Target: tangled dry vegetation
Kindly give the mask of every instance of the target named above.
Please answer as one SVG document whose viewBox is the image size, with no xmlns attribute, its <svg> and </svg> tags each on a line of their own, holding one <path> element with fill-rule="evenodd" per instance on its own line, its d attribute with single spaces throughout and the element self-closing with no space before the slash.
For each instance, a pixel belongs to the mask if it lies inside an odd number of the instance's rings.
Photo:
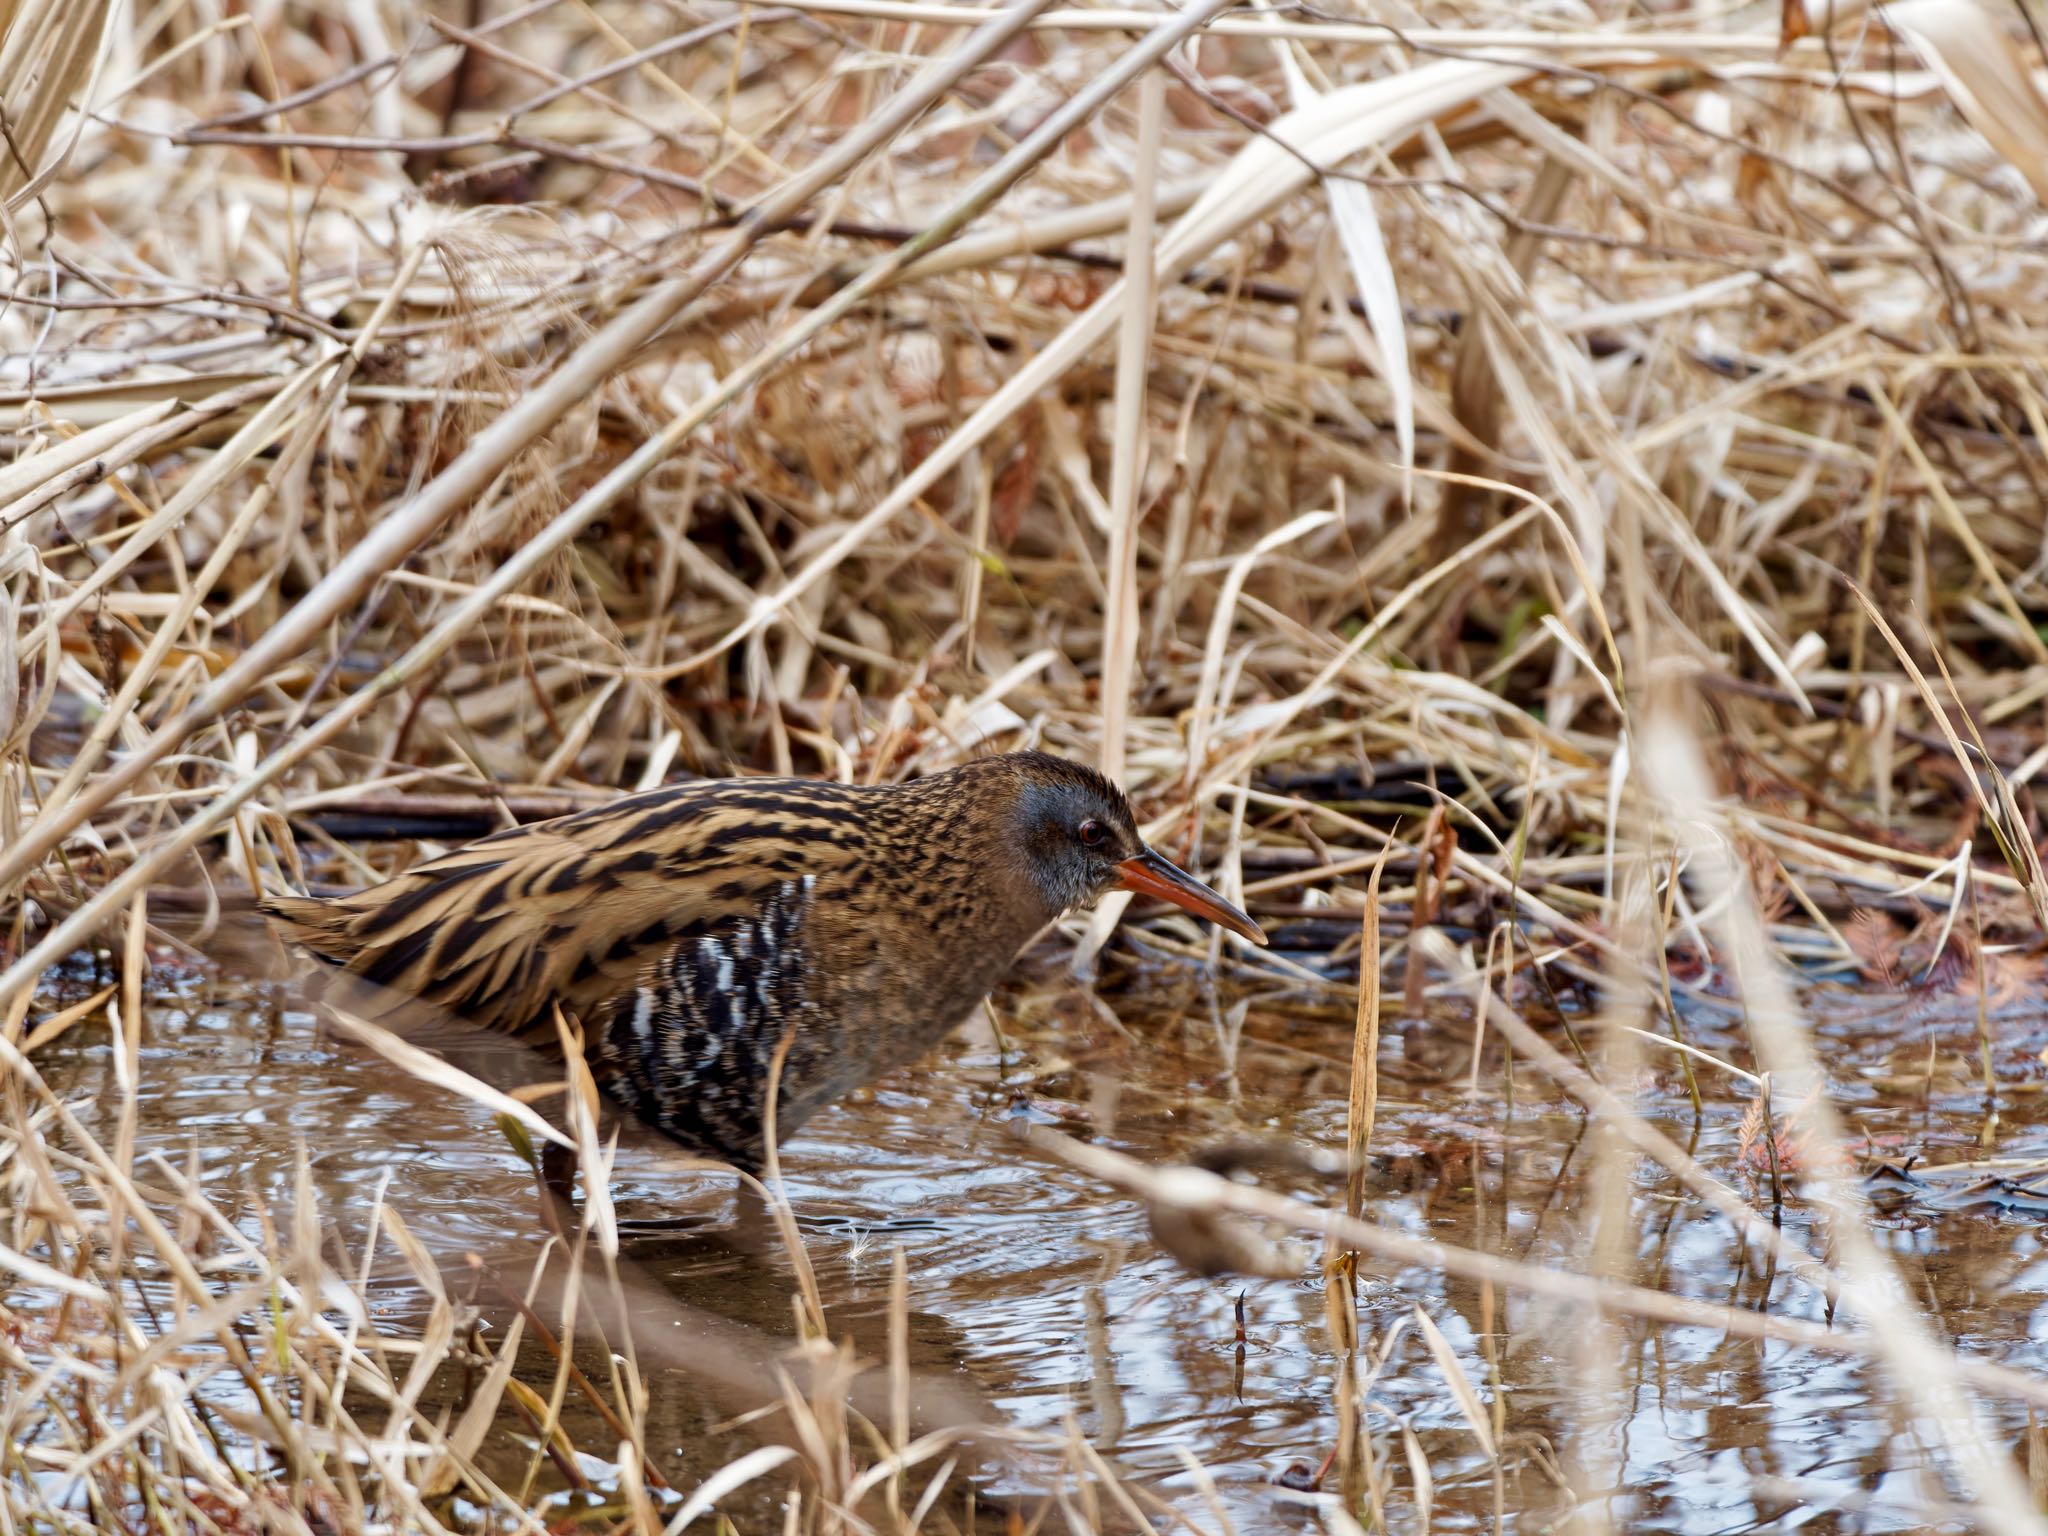
<svg viewBox="0 0 2048 1536">
<path fill-rule="evenodd" d="M 689 773 L 767 770 L 886 780 L 1022 739 L 1110 764 L 1177 855 L 1210 868 L 1281 936 L 1275 955 L 1223 957 L 1251 980 L 1350 993 L 1369 873 L 1381 878 L 1394 976 L 1406 943 L 1473 997 L 1488 976 L 1588 978 L 1615 1019 L 1668 1035 L 1688 995 L 1744 998 L 1759 1072 L 1812 1077 L 1781 959 L 1893 977 L 1912 945 L 2023 981 L 2047 911 L 2031 782 L 2048 757 L 2044 174 L 2048 140 L 2035 14 L 2021 4 L 1529 6 L 1002 8 L 903 0 L 252 3 L 0 0 L 0 261 L 0 1006 L 7 1068 L 5 1267 L 48 1307 L 4 1312 L 5 1503 L 11 1529 L 347 1529 L 531 1516 L 471 1458 L 498 1410 L 540 1427 L 556 1409 L 475 1353 L 439 1275 L 422 1337 L 380 1337 L 307 1202 L 259 1241 L 166 1161 L 134 1161 L 132 1110 L 88 1127 L 35 1070 L 36 1047 L 84 1020 L 105 1021 L 132 1086 L 145 959 L 172 918 L 196 945 L 250 885 L 356 884 L 427 840 Z M 815 1312 L 787 1396 L 793 1436 L 682 1504 L 637 1457 L 631 1357 L 591 1393 L 618 1415 L 620 1519 L 668 1529 L 748 1478 L 793 1479 L 804 1529 L 942 1527 L 963 1442 L 846 1398 L 855 1369 Z M 1851 1327 L 1712 1312 L 1709 1323 L 1881 1356 L 1930 1392 L 1930 1419 L 1993 1525 L 2025 1527 L 2027 1491 L 1971 1437 L 1970 1393 L 2042 1399 L 2039 1383 L 1948 1355 L 1918 1329 L 1853 1221 L 1814 1274 Z M 1365 1251 L 1681 1322 L 1696 1304 L 1433 1244 L 1414 1254 L 1338 1215 L 1209 1178 L 1089 1164 L 1173 1216 L 1232 1203 Z M 1517 1018 L 1505 979 L 1488 1006 L 1517 1047 L 1768 1245 L 1789 1242 Z M 1069 1518 L 1094 1527 L 1164 1518 L 1075 1437 L 1035 1448 Z M 1330 1526 L 1403 1518 L 1350 1414 Z M 112 951 L 115 989 L 60 1008 L 36 984 L 89 945 Z M 488 1385 L 456 1423 L 416 1412 L 422 1382 L 461 1352 Z M 420 1258 L 389 1210 L 367 1228 L 386 1252 Z M 1353 1139 L 1370 1129 L 1369 1052 L 1362 1049 Z"/>
</svg>

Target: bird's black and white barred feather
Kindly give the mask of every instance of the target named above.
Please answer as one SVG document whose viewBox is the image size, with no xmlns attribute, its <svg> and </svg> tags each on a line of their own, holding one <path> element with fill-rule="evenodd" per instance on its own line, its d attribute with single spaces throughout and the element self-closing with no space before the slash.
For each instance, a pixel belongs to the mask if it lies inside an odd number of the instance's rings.
<svg viewBox="0 0 2048 1536">
<path fill-rule="evenodd" d="M 612 1098 L 678 1141 L 711 1151 L 740 1166 L 758 1167 L 765 1153 L 761 1107 L 767 1085 L 775 1081 L 775 1057 L 786 1038 L 794 1049 L 816 1004 L 809 994 L 809 952 L 802 941 L 818 880 L 809 874 L 774 885 L 757 913 L 677 944 L 651 962 L 638 986 L 615 1002 L 592 1057 L 593 1073 Z"/>
</svg>

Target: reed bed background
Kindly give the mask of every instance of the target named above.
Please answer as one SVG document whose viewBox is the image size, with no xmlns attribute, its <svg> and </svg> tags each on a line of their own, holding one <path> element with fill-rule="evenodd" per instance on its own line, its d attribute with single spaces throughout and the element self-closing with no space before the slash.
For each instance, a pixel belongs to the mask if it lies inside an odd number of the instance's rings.
<svg viewBox="0 0 2048 1536">
<path fill-rule="evenodd" d="M 2032 781 L 2047 759 L 2047 119 L 2038 13 L 2021 4 L 1706 5 L 983 7 L 898 0 L 249 3 L 0 0 L 0 439 L 0 982 L 8 1222 L 0 1266 L 54 1307 L 0 1313 L 9 1529 L 406 1529 L 536 1518 L 474 1458 L 500 1416 L 522 1415 L 550 1456 L 616 1467 L 619 1522 L 673 1530 L 749 1479 L 789 1483 L 795 1529 L 946 1529 L 962 1458 L 1031 1455 L 1074 1528 L 1215 1523 L 1117 1478 L 1084 1439 L 910 1422 L 906 1361 L 855 1361 L 807 1291 L 780 1443 L 681 1493 L 635 1450 L 642 1403 L 629 1343 L 607 1383 L 562 1376 L 552 1404 L 512 1380 L 388 1206 L 363 1230 L 435 1299 L 423 1333 L 382 1333 L 362 1301 L 372 1250 L 337 1255 L 310 1187 L 258 1240 L 169 1162 L 135 1158 L 133 1104 L 88 1127 L 36 1071 L 40 1045 L 102 1024 L 133 1086 L 147 957 L 172 941 L 203 952 L 255 886 L 357 885 L 420 845 L 687 774 L 775 770 L 877 782 L 1027 741 L 1104 764 L 1128 783 L 1156 839 L 1270 924 L 1275 951 L 1204 950 L 1168 923 L 1151 947 L 1349 1006 L 1363 973 L 1351 1151 L 1368 1143 L 1379 1017 L 1448 987 L 1605 1125 L 1603 1177 L 1654 1157 L 1827 1296 L 1832 1327 L 1631 1288 L 1619 1249 L 1594 1247 L 1580 1276 L 1382 1232 L 1349 1210 L 1039 1138 L 1153 1207 L 1159 1238 L 1198 1265 L 1252 1268 L 1276 1251 L 1226 1212 L 1302 1226 L 1365 1263 L 1422 1264 L 1620 1314 L 1878 1355 L 1920 1396 L 1973 1521 L 2034 1530 L 2040 1498 L 1980 1430 L 1986 1400 L 2048 1405 L 2048 1386 L 1939 1344 L 1866 1235 L 1849 1163 L 1809 1155 L 1805 1196 L 1834 1211 L 1825 1258 L 1799 1251 L 1759 1200 L 1663 1139 L 1616 1094 L 1646 1062 L 1834 1139 L 1786 963 L 1893 981 L 1941 958 L 1990 997 L 2026 988 L 2048 915 Z M 1345 1437 L 1319 1520 L 1411 1528 L 1427 1475 L 1388 1427 L 1340 1406 Z M 619 1237 L 604 1211 L 531 1284 L 600 1330 Z M 1696 1062 L 1642 1037 L 1682 1035 L 1687 1003 L 1737 1002 L 1752 1033 L 1741 1061 Z M 1597 1061 L 1523 1022 L 1530 999 L 1582 982 L 1601 999 Z M 486 1385 L 455 1423 L 417 1412 L 423 1384 L 460 1356 Z M 545 1429 L 571 1391 L 607 1403 L 617 1443 L 571 1447 Z M 76 1000 L 51 981 L 96 946 L 115 981 Z M 1446 1348 L 1436 1354 L 1491 1455 L 1497 1427 Z M 1113 948 L 1113 910 L 1071 925 L 1084 970 Z"/>
</svg>

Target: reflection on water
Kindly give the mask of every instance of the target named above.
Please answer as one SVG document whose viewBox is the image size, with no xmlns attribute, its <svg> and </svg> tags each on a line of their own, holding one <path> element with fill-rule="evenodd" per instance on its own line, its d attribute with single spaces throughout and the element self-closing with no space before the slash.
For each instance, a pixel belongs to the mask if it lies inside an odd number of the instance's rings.
<svg viewBox="0 0 2048 1536">
<path fill-rule="evenodd" d="M 892 1248 L 908 1256 L 912 1365 L 925 1421 L 989 1420 L 1057 1431 L 1070 1418 L 1112 1464 L 1214 1528 L 1213 1496 L 1241 1531 L 1314 1526 L 1312 1508 L 1285 1486 L 1322 1466 L 1335 1441 L 1334 1372 L 1320 1281 L 1193 1280 L 1155 1248 L 1139 1208 L 1021 1147 L 1008 1120 L 1056 1121 L 1145 1158 L 1168 1160 L 1205 1137 L 1252 1129 L 1342 1146 L 1349 1012 L 1256 998 L 1241 1021 L 1198 992 L 1108 998 L 1109 1010 L 1055 988 L 1008 1000 L 1003 1035 L 970 1025 L 931 1060 L 815 1120 L 785 1152 L 785 1173 L 834 1333 L 870 1362 L 885 1357 Z M 1421 1306 L 1500 1419 L 1509 1527 L 1542 1531 L 1592 1503 L 1615 1530 L 1917 1529 L 1945 1496 L 1931 1434 L 1868 1367 L 1702 1330 L 1611 1323 L 1419 1271 L 1371 1274 L 1360 1291 L 1361 1332 L 1370 1343 Z M 144 1144 L 198 1174 L 224 1209 L 252 1209 L 242 1190 L 288 1210 L 302 1144 L 339 1252 L 359 1255 L 378 1189 L 498 1330 L 511 1311 L 466 1260 L 522 1283 L 539 1240 L 532 1178 L 482 1111 L 408 1078 L 273 995 L 201 973 L 160 976 L 142 1056 Z M 1469 1086 L 1469 1022 L 1451 1017 L 1390 1030 L 1368 1210 L 1378 1223 L 1555 1267 L 1583 1269 L 1593 1240 L 1585 1120 L 1520 1068 L 1510 1101 L 1491 1055 Z M 629 1239 L 622 1280 L 651 1394 L 648 1451 L 678 1488 L 760 1442 L 748 1414 L 776 1397 L 769 1367 L 795 1336 L 788 1263 L 735 1238 L 730 1181 L 671 1168 L 660 1146 L 629 1140 L 613 1190 L 625 1217 L 668 1219 L 676 1230 Z M 1843 1107 L 1875 1155 L 1939 1163 L 1981 1157 L 1985 1118 L 1973 1012 L 1815 989 L 1810 999 Z M 1947 1212 L 1910 1185 L 1880 1232 L 1939 1331 L 1966 1349 L 2034 1369 L 2048 1347 L 2048 1263 L 2026 1210 L 1980 1202 Z M 1372 1388 L 1368 1428 L 1390 1453 L 1395 1528 L 1418 1525 L 1397 1422 L 1412 1431 L 1431 1468 L 1436 1529 L 1491 1529 L 1496 1495 L 1491 1468 L 1427 1345 L 1409 1328 Z M 1631 1164 L 1627 1279 L 1707 1300 L 1819 1320 L 1814 1290 L 1742 1257 L 1724 1224 L 1650 1164 Z M 1700 1115 L 1661 1059 L 1634 1087 L 1663 1128 L 1723 1178 L 1751 1183 L 1742 1093 L 1709 1074 Z M 2041 1145 L 2042 1021 L 2015 1010 L 1994 1021 L 1998 1155 L 2020 1159 Z M 80 1027 L 42 1055 L 43 1071 L 87 1115 L 118 1100 L 104 1028 Z M 974 1474 L 978 1504 L 1033 1501 L 1032 1463 L 989 1453 Z M 516 1487 L 534 1458 L 510 1422 L 483 1455 Z M 373 1285 L 373 1306 L 394 1325 L 424 1314 L 410 1281 Z M 572 1393 L 565 1409 L 575 1443 L 603 1449 L 608 1434 Z M 1694 1020 L 1703 1049 L 1741 1056 L 1728 1020 Z M 1826 1243 L 1794 1200 L 1785 1221 L 1801 1243 Z M 2025 1420 L 1998 1404 L 1991 1421 L 2017 1442 Z M 520 1368 L 545 1393 L 552 1369 L 534 1353 Z M 543 1461 L 536 1491 L 562 1486 Z"/>
</svg>

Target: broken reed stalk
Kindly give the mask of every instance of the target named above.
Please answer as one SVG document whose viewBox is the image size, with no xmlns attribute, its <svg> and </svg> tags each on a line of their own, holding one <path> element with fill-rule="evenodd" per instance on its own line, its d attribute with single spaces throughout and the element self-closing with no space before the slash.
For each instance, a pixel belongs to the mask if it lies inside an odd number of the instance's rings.
<svg viewBox="0 0 2048 1536">
<path fill-rule="evenodd" d="M 1378 1058 L 1380 1039 L 1382 993 L 1380 926 L 1380 890 L 1386 862 L 1386 853 L 1372 866 L 1361 911 L 1360 980 L 1347 1106 L 1345 1214 L 1355 1221 L 1361 1216 L 1364 1204 L 1366 1163 L 1377 1110 L 1379 1086 Z"/>
</svg>

